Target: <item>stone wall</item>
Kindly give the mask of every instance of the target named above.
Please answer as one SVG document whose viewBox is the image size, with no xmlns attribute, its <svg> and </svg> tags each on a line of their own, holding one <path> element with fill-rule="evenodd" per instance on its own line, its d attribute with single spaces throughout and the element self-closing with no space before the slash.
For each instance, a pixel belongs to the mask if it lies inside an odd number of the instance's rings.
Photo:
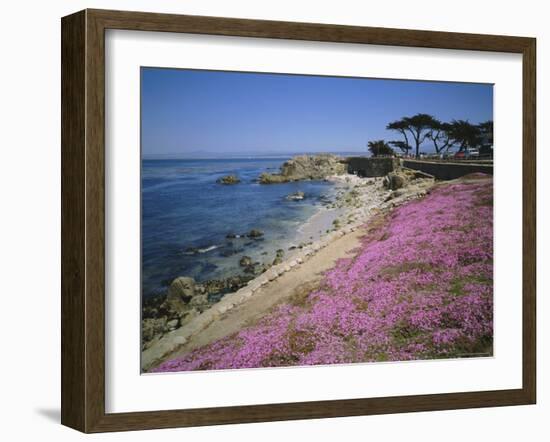
<svg viewBox="0 0 550 442">
<path fill-rule="evenodd" d="M 382 177 L 393 171 L 399 167 L 399 159 L 388 157 L 381 158 L 361 157 L 350 157 L 346 159 L 348 167 L 348 173 L 356 174 L 361 177 Z"/>
<path fill-rule="evenodd" d="M 412 169 L 421 171 L 429 174 L 440 180 L 449 180 L 456 179 L 471 173 L 482 173 L 490 175 L 493 175 L 493 164 L 446 162 L 427 161 L 403 159 L 403 166 Z"/>
</svg>

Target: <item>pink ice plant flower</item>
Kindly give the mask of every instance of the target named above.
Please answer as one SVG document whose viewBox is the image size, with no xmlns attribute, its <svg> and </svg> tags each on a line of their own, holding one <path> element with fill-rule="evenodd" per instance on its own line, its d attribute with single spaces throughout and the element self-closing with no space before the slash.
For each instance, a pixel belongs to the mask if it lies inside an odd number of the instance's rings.
<svg viewBox="0 0 550 442">
<path fill-rule="evenodd" d="M 493 330 L 493 232 L 492 179 L 473 180 L 434 187 L 429 195 L 396 208 L 373 226 L 373 222 L 364 226 L 366 233 L 354 258 L 341 260 L 324 275 L 319 289 L 310 293 L 304 302 L 284 304 L 276 308 L 255 324 L 227 337 L 195 350 L 182 357 L 166 361 L 151 371 L 158 372 L 246 368 L 409 360 L 491 355 Z"/>
</svg>

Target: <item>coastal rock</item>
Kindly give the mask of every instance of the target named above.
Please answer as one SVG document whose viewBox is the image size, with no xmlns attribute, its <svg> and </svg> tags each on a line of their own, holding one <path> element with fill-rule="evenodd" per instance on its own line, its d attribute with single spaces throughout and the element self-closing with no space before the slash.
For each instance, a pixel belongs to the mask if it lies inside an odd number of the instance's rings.
<svg viewBox="0 0 550 442">
<path fill-rule="evenodd" d="M 261 237 L 265 234 L 263 232 L 257 229 L 252 229 L 247 235 L 247 237 L 256 239 Z"/>
<path fill-rule="evenodd" d="M 248 276 L 237 275 L 233 276 L 232 276 L 225 279 L 225 288 L 227 292 L 233 292 L 238 290 L 247 284 L 247 282 L 252 278 Z"/>
<path fill-rule="evenodd" d="M 193 278 L 189 277 L 179 277 L 174 279 L 169 288 L 167 296 L 164 305 L 170 310 L 177 312 L 184 310 L 191 299 L 195 294 L 195 282 Z"/>
<path fill-rule="evenodd" d="M 292 180 L 287 177 L 283 176 L 279 174 L 272 174 L 265 172 L 260 175 L 258 182 L 261 184 L 270 184 L 285 183 L 290 181 Z"/>
<path fill-rule="evenodd" d="M 189 303 L 189 306 L 196 307 L 200 309 L 203 309 L 209 307 L 208 296 L 205 294 L 201 295 L 197 295 L 193 297 Z"/>
<path fill-rule="evenodd" d="M 248 274 L 256 276 L 259 275 L 269 268 L 270 267 L 257 262 L 245 267 L 244 272 Z"/>
<path fill-rule="evenodd" d="M 217 294 L 223 291 L 225 287 L 225 284 L 223 280 L 217 280 L 213 279 L 211 280 L 205 281 L 203 284 L 204 289 L 207 294 Z"/>
<path fill-rule="evenodd" d="M 281 263 L 282 263 L 285 252 L 283 249 L 278 249 L 276 252 L 276 256 L 273 262 L 272 261 L 272 266 L 275 266 Z"/>
<path fill-rule="evenodd" d="M 384 177 L 383 186 L 390 190 L 395 190 L 400 189 L 406 186 L 408 182 L 408 177 L 404 173 L 398 172 L 391 172 Z"/>
<path fill-rule="evenodd" d="M 216 181 L 217 183 L 227 185 L 231 185 L 240 183 L 240 179 L 235 175 L 227 175 L 220 178 Z"/>
<path fill-rule="evenodd" d="M 330 154 L 322 154 L 318 155 L 306 155 L 296 156 L 284 163 L 281 167 L 279 173 L 274 174 L 266 173 L 262 173 L 258 180 L 262 184 L 271 184 L 302 180 L 323 180 L 330 176 L 343 174 L 347 172 L 347 168 L 340 157 Z"/>
<path fill-rule="evenodd" d="M 232 308 L 232 306 L 227 303 L 219 303 L 216 307 L 217 310 L 219 314 L 223 314 Z"/>
<path fill-rule="evenodd" d="M 300 201 L 304 199 L 305 197 L 305 193 L 301 191 L 300 191 L 293 193 L 286 196 L 286 199 L 292 201 Z"/>
<path fill-rule="evenodd" d="M 434 177 L 423 172 L 405 168 L 402 168 L 390 173 L 383 178 L 383 186 L 390 190 L 396 190 L 401 189 L 413 184 L 416 185 L 422 185 L 431 186 L 434 181 Z"/>
<path fill-rule="evenodd" d="M 171 331 L 177 329 L 179 325 L 179 321 L 178 319 L 174 319 L 172 320 L 171 320 L 166 323 L 166 327 Z"/>
<path fill-rule="evenodd" d="M 243 302 L 248 299 L 253 295 L 253 291 L 251 287 L 250 289 L 246 289 L 238 292 L 240 302 Z"/>
<path fill-rule="evenodd" d="M 201 312 L 195 308 L 192 308 L 184 312 L 180 318 L 180 326 L 182 326 L 188 323 L 193 319 L 200 315 Z"/>
<path fill-rule="evenodd" d="M 142 332 L 142 345 L 146 345 L 148 342 L 153 340 L 156 336 L 161 335 L 167 331 L 167 320 L 165 316 L 161 318 L 151 318 L 143 319 L 141 328 Z"/>
<path fill-rule="evenodd" d="M 199 253 L 199 249 L 196 247 L 187 247 L 184 251 L 185 254 L 188 255 L 194 255 Z"/>
<path fill-rule="evenodd" d="M 253 263 L 252 258 L 248 256 L 244 255 L 246 256 L 242 256 L 239 261 L 239 265 L 242 267 L 248 267 L 252 265 Z"/>
</svg>

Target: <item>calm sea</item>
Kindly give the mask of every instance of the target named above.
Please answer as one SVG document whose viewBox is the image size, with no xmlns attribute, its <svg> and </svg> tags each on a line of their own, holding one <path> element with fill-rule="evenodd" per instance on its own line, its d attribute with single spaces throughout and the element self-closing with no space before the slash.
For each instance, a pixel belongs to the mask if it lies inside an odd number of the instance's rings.
<svg viewBox="0 0 550 442">
<path fill-rule="evenodd" d="M 238 262 L 243 255 L 247 255 L 258 261 L 266 262 L 274 260 L 276 250 L 280 248 L 287 250 L 296 238 L 296 229 L 319 209 L 322 198 L 331 194 L 332 184 L 321 181 L 309 181 L 269 185 L 261 185 L 254 182 L 263 171 L 276 172 L 285 159 L 277 158 L 252 158 L 248 159 L 168 160 L 155 160 L 143 159 L 142 164 L 142 292 L 145 297 L 164 291 L 172 280 L 179 276 L 190 276 L 199 281 L 239 274 L 242 270 Z M 260 229 L 265 235 L 260 241 L 247 238 L 227 239 L 228 234 L 244 234 L 252 229 Z M 242 182 L 235 185 L 223 185 L 216 183 L 217 179 L 226 174 L 237 174 Z M 303 191 L 307 197 L 301 201 L 289 201 L 284 197 L 298 191 Z"/>
</svg>

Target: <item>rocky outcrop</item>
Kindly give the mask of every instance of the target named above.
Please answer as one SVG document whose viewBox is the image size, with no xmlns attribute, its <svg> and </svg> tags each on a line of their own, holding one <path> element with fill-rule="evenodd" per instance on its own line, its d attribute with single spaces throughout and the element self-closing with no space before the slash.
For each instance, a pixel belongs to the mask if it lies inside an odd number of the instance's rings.
<svg viewBox="0 0 550 442">
<path fill-rule="evenodd" d="M 384 188 L 390 190 L 385 199 L 385 203 L 388 203 L 392 206 L 425 195 L 429 188 L 434 185 L 435 180 L 433 176 L 425 173 L 405 168 L 401 168 L 385 176 L 382 182 Z"/>
<path fill-rule="evenodd" d="M 395 190 L 400 189 L 406 186 L 410 179 L 404 174 L 400 172 L 391 172 L 385 176 L 383 183 L 384 187 L 390 190 Z"/>
<path fill-rule="evenodd" d="M 330 154 L 321 154 L 319 155 L 306 155 L 296 156 L 286 162 L 281 166 L 280 173 L 276 174 L 264 173 L 259 177 L 260 184 L 272 184 L 303 180 L 319 180 L 324 179 L 330 176 L 343 174 L 347 172 L 347 167 L 340 157 Z"/>
<path fill-rule="evenodd" d="M 142 308 L 142 348 L 147 348 L 154 340 L 158 339 L 165 334 L 178 328 L 184 325 L 202 312 L 210 307 L 208 296 L 203 287 L 196 284 L 193 278 L 187 277 L 178 277 L 172 281 L 165 295 L 158 295 L 145 301 Z"/>
<path fill-rule="evenodd" d="M 169 288 L 165 304 L 171 310 L 178 312 L 186 308 L 186 307 L 195 294 L 195 282 L 193 278 L 189 277 L 179 277 L 174 279 Z"/>
<path fill-rule="evenodd" d="M 231 185 L 240 183 L 240 179 L 235 175 L 228 175 L 220 178 L 216 181 L 217 183 L 227 185 Z"/>
<path fill-rule="evenodd" d="M 395 191 L 403 188 L 419 180 L 429 180 L 433 183 L 434 177 L 428 174 L 410 169 L 404 168 L 400 168 L 397 170 L 389 173 L 384 177 L 383 182 L 384 187 L 390 190 Z"/>
<path fill-rule="evenodd" d="M 272 265 L 278 265 L 283 262 L 283 258 L 285 254 L 285 251 L 282 249 L 278 249 L 276 252 L 276 256 L 273 262 L 272 261 Z"/>
<path fill-rule="evenodd" d="M 286 196 L 286 199 L 290 201 L 300 201 L 304 199 L 305 197 L 305 193 L 301 191 L 297 191 L 299 192 L 296 192 Z"/>
<path fill-rule="evenodd" d="M 239 261 L 239 265 L 242 267 L 247 267 L 253 264 L 252 258 L 248 256 L 244 255 L 246 256 L 242 256 Z"/>
<path fill-rule="evenodd" d="M 147 318 L 142 320 L 142 328 L 141 326 L 142 334 L 142 342 L 147 343 L 151 341 L 156 337 L 161 335 L 168 331 L 167 322 L 166 316 L 161 318 Z"/>
<path fill-rule="evenodd" d="M 252 229 L 249 233 L 248 231 L 247 237 L 255 239 L 262 237 L 264 234 L 263 232 L 257 229 Z"/>
</svg>

